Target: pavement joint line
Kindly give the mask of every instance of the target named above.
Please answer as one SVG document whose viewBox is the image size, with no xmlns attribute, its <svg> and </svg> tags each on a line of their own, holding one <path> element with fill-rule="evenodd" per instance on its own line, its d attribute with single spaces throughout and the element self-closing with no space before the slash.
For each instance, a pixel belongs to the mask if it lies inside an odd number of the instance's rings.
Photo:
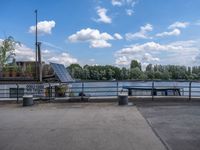
<svg viewBox="0 0 200 150">
<path fill-rule="evenodd" d="M 172 150 L 170 146 L 164 141 L 166 140 L 163 140 L 156 130 L 157 129 L 154 129 L 150 121 L 146 118 L 145 117 L 142 113 L 140 110 L 139 112 L 139 110 L 138 107 L 136 107 L 139 113 L 140 111 L 141 114 L 147 123 L 150 127 L 151 129 L 158 139 L 159 139 L 166 149 L 167 150 Z"/>
</svg>

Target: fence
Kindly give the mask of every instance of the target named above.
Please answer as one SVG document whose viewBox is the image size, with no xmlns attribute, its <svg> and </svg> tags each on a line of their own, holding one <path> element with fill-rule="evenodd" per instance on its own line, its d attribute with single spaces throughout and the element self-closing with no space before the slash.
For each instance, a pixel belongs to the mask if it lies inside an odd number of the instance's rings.
<svg viewBox="0 0 200 150">
<path fill-rule="evenodd" d="M 128 92 L 127 89 L 132 88 L 151 89 L 151 93 L 145 92 L 138 93 L 132 96 L 151 96 L 152 100 L 154 99 L 155 95 L 153 91 L 158 88 L 171 88 L 171 89 L 175 88 L 180 90 L 180 97 L 186 97 L 190 100 L 195 97 L 200 97 L 200 82 L 194 81 L 161 81 L 159 80 L 151 81 L 133 80 L 131 81 L 81 81 L 62 83 L 15 83 L 17 84 L 11 83 L 0 83 L 0 100 L 15 100 L 19 101 L 25 95 L 34 95 L 35 98 L 44 99 L 49 100 L 62 97 L 62 98 L 90 96 L 91 97 L 108 97 L 117 96 L 123 92 Z"/>
</svg>

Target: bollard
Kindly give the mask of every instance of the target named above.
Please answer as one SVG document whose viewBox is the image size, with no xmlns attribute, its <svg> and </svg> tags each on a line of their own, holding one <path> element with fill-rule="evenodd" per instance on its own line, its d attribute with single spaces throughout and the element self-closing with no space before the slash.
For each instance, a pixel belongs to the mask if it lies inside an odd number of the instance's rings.
<svg viewBox="0 0 200 150">
<path fill-rule="evenodd" d="M 118 105 L 128 105 L 128 95 L 124 94 L 122 95 L 118 95 Z"/>
<path fill-rule="evenodd" d="M 23 98 L 23 106 L 32 106 L 33 104 L 33 95 L 24 95 Z"/>
</svg>

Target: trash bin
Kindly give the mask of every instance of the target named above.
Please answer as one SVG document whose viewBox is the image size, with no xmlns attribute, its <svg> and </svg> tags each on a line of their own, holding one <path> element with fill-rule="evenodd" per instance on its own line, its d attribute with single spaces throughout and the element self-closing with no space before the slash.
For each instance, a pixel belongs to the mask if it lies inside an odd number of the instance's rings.
<svg viewBox="0 0 200 150">
<path fill-rule="evenodd" d="M 33 104 L 33 95 L 24 95 L 23 98 L 23 106 L 32 106 Z"/>
<path fill-rule="evenodd" d="M 126 94 L 121 94 L 123 95 L 118 95 L 118 104 L 121 105 L 128 105 L 128 95 Z"/>
</svg>

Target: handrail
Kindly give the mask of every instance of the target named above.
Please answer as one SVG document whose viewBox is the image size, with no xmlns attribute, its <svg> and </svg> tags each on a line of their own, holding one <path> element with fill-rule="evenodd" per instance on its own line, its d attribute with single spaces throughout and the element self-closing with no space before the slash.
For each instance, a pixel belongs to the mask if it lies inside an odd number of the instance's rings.
<svg viewBox="0 0 200 150">
<path fill-rule="evenodd" d="M 65 92 L 64 95 L 69 96 L 76 96 L 80 94 L 80 92 L 84 93 L 89 94 L 92 96 L 103 96 L 101 95 L 108 96 L 118 96 L 124 86 L 133 87 L 131 86 L 138 87 L 151 88 L 151 96 L 153 101 L 155 97 L 153 93 L 155 88 L 162 88 L 173 87 L 180 88 L 182 96 L 188 96 L 188 100 L 191 101 L 193 96 L 197 96 L 200 97 L 200 81 L 172 80 L 139 80 L 124 80 L 122 81 L 84 81 L 68 82 L 64 83 L 58 82 L 38 82 L 30 83 L 31 82 L 24 83 L 26 82 L 20 83 L 0 83 L 0 98 L 2 97 L 6 98 L 10 98 L 10 94 L 12 94 L 10 90 L 11 85 L 13 85 L 13 88 L 16 88 L 16 93 L 13 93 L 13 97 L 15 97 L 17 101 L 18 104 L 19 101 L 21 97 L 22 99 L 22 93 L 20 93 L 21 88 L 24 88 L 24 94 L 28 94 L 27 93 L 35 95 L 37 91 L 28 92 L 25 86 L 28 85 L 32 84 L 39 85 L 43 84 L 43 89 L 41 89 L 44 95 L 43 98 L 47 98 L 50 102 L 51 99 L 56 97 L 56 92 L 54 86 L 57 85 L 67 84 L 68 85 L 73 85 L 68 87 L 68 91 Z M 168 85 L 163 85 L 159 83 L 163 83 L 162 82 L 170 84 Z M 7 85 L 7 88 L 2 88 L 1 85 Z M 45 96 L 45 92 L 49 93 Z M 178 85 L 173 85 L 173 83 L 175 83 Z M 83 97 L 83 94 L 80 96 Z M 144 84 L 147 83 L 146 85 Z"/>
</svg>

